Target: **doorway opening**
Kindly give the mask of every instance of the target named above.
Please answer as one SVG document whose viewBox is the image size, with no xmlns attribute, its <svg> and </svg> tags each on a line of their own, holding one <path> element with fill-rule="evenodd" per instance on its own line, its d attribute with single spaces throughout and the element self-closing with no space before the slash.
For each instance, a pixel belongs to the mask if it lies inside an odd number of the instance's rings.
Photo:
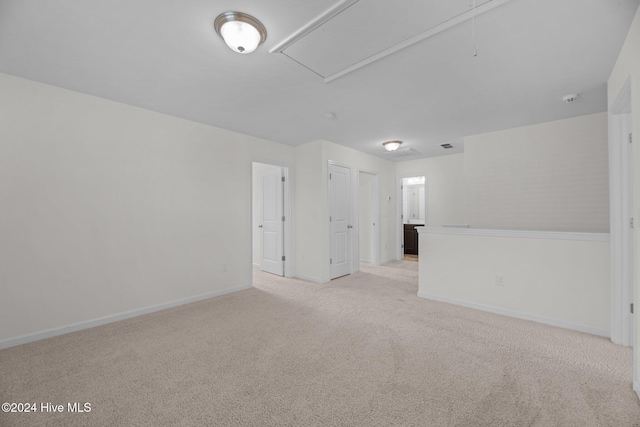
<svg viewBox="0 0 640 427">
<path fill-rule="evenodd" d="M 361 263 L 380 265 L 379 245 L 380 235 L 379 230 L 380 226 L 379 217 L 379 183 L 378 174 L 362 170 L 358 170 L 358 185 L 357 189 L 358 193 L 357 216 L 357 255 L 356 259 Z"/>
<path fill-rule="evenodd" d="M 252 162 L 252 253 L 252 261 L 253 267 L 265 272 L 286 277 L 292 277 L 293 270 L 292 266 L 291 209 L 291 192 L 289 167 L 280 165 L 257 162 Z"/>
<path fill-rule="evenodd" d="M 398 234 L 399 238 L 399 244 L 397 257 L 399 260 L 418 261 L 419 251 L 419 244 L 418 233 L 415 227 L 423 227 L 426 223 L 426 184 L 424 175 L 398 177 L 398 192 L 399 230 Z"/>
</svg>

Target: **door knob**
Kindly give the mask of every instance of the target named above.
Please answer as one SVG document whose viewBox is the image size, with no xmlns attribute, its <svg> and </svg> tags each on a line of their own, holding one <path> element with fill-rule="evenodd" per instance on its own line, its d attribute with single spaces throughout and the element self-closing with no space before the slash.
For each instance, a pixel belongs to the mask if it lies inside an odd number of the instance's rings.
<svg viewBox="0 0 640 427">
<path fill-rule="evenodd" d="M 349 229 L 354 227 L 352 225 L 348 225 L 347 228 L 349 228 Z"/>
<path fill-rule="evenodd" d="M 259 228 L 263 228 L 263 225 L 261 224 L 258 225 Z"/>
</svg>

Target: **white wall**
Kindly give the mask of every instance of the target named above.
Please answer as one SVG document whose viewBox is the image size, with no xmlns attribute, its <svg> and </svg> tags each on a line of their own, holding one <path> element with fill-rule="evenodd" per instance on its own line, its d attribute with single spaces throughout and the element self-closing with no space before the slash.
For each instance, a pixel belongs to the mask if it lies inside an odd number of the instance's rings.
<svg viewBox="0 0 640 427">
<path fill-rule="evenodd" d="M 398 176 L 426 175 L 427 225 L 445 234 L 420 234 L 420 295 L 474 307 L 487 309 L 605 335 L 609 335 L 611 314 L 609 242 L 473 236 L 480 228 L 567 231 L 605 233 L 609 231 L 608 204 L 608 157 L 606 113 L 586 116 L 472 136 L 465 138 L 465 153 L 400 163 L 396 167 Z M 438 227 L 447 224 L 470 224 L 471 229 L 443 229 Z M 505 287 L 498 287 L 495 283 L 496 273 L 505 276 Z"/>
<path fill-rule="evenodd" d="M 609 232 L 607 118 L 606 112 L 585 116 L 465 137 L 465 153 L 399 163 L 396 167 L 397 176 L 426 175 L 427 214 L 426 225 L 467 224 L 474 228 L 512 229 L 593 232 Z"/>
<path fill-rule="evenodd" d="M 0 345 L 18 337 L 186 299 L 242 288 L 251 285 L 250 188 L 251 157 L 256 157 L 292 164 L 295 155 L 291 147 L 38 83 L 0 74 L 0 285 Z"/>
<path fill-rule="evenodd" d="M 636 14 L 626 39 L 608 82 L 609 107 L 613 103 L 628 78 L 631 80 L 632 127 L 635 141 L 640 140 L 640 53 L 640 7 Z M 636 346 L 634 350 L 634 388 L 640 397 L 640 315 L 635 315 Z M 640 150 L 636 147 L 634 154 L 634 168 L 635 172 L 634 193 L 634 214 L 636 218 L 640 218 L 640 172 Z M 635 269 L 635 307 L 640 307 L 640 265 L 636 256 Z M 640 241 L 640 230 L 635 227 L 636 241 Z"/>
<path fill-rule="evenodd" d="M 586 236 L 594 240 L 571 240 L 573 236 L 566 237 L 566 233 L 549 233 L 544 237 L 524 237 L 513 232 L 505 232 L 506 237 L 483 235 L 480 230 L 468 229 L 427 229 L 420 232 L 419 285 L 419 296 L 464 305 L 606 336 L 609 336 L 611 308 L 609 246 L 607 235 Z M 504 277 L 503 286 L 497 286 L 496 275 Z"/>
<path fill-rule="evenodd" d="M 374 205 L 373 184 L 374 176 L 368 173 L 360 172 L 359 175 L 358 201 L 359 229 L 357 234 L 359 242 L 359 261 L 373 264 L 374 256 L 373 246 L 374 242 Z"/>
<path fill-rule="evenodd" d="M 326 184 L 322 172 L 322 141 L 317 141 L 294 147 L 296 170 L 294 177 L 294 225 L 295 247 L 295 273 L 296 277 L 314 281 L 322 281 L 324 259 L 323 258 L 325 240 L 321 223 L 326 214 L 326 192 L 324 188 Z"/>
<path fill-rule="evenodd" d="M 382 264 L 396 258 L 394 253 L 396 234 L 394 226 L 396 197 L 394 184 L 395 164 L 386 160 L 326 141 L 320 140 L 295 147 L 296 159 L 296 198 L 295 202 L 296 222 L 296 276 L 320 282 L 328 282 L 330 277 L 329 252 L 328 160 L 352 167 L 352 207 L 358 204 L 357 189 L 358 168 L 379 174 L 380 224 L 380 256 Z M 357 266 L 359 246 L 354 240 L 352 258 Z M 352 213 L 355 222 L 355 208 Z M 301 251 L 302 246 L 307 249 Z"/>
<path fill-rule="evenodd" d="M 466 211 L 467 221 L 473 228 L 485 228 L 597 232 L 609 232 L 608 177 L 608 146 L 607 113 L 600 113 L 466 137 L 464 173 Z"/>
<path fill-rule="evenodd" d="M 426 226 L 441 226 L 445 224 L 460 224 L 465 223 L 466 219 L 464 197 L 464 154 L 456 154 L 398 163 L 396 165 L 396 176 L 425 176 L 426 220 Z"/>
</svg>

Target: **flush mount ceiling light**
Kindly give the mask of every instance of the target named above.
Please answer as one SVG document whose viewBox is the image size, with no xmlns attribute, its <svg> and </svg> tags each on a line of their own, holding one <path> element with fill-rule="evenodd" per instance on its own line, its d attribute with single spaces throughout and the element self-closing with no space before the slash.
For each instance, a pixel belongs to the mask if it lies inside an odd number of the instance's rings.
<svg viewBox="0 0 640 427">
<path fill-rule="evenodd" d="M 389 141 L 385 142 L 382 144 L 384 148 L 388 151 L 393 151 L 397 150 L 402 143 L 402 141 L 396 140 L 392 141 Z"/>
<path fill-rule="evenodd" d="M 257 47 L 265 41 L 267 36 L 266 29 L 257 19 L 247 14 L 239 12 L 225 12 L 217 17 L 214 23 L 215 30 L 223 39 L 229 48 L 238 53 L 245 54 L 253 52 Z"/>
</svg>

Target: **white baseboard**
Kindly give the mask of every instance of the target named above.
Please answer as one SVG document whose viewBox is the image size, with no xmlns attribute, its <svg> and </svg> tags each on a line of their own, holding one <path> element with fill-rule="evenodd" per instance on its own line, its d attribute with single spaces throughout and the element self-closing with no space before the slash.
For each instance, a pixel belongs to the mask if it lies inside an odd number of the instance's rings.
<svg viewBox="0 0 640 427">
<path fill-rule="evenodd" d="M 368 259 L 360 259 L 359 262 L 361 263 L 372 264 L 373 266 L 373 261 Z"/>
<path fill-rule="evenodd" d="M 240 286 L 211 292 L 161 304 L 116 314 L 77 323 L 61 327 L 38 332 L 4 340 L 0 340 L 0 350 L 40 340 L 57 336 L 123 320 L 158 311 L 203 300 L 251 288 L 251 285 Z"/>
<path fill-rule="evenodd" d="M 633 386 L 633 388 L 637 395 L 640 400 L 640 382 L 638 381 L 634 381 Z"/>
<path fill-rule="evenodd" d="M 328 282 L 315 277 L 296 274 L 296 278 L 312 282 L 321 284 L 328 283 Z"/>
<path fill-rule="evenodd" d="M 259 263 L 253 263 L 253 266 L 257 268 L 260 268 L 261 264 Z"/>
<path fill-rule="evenodd" d="M 453 304 L 498 314 L 531 321 L 578 331 L 610 338 L 610 330 L 604 329 L 582 324 L 525 313 L 503 308 L 476 303 L 422 292 L 418 292 L 419 297 Z"/>
</svg>

